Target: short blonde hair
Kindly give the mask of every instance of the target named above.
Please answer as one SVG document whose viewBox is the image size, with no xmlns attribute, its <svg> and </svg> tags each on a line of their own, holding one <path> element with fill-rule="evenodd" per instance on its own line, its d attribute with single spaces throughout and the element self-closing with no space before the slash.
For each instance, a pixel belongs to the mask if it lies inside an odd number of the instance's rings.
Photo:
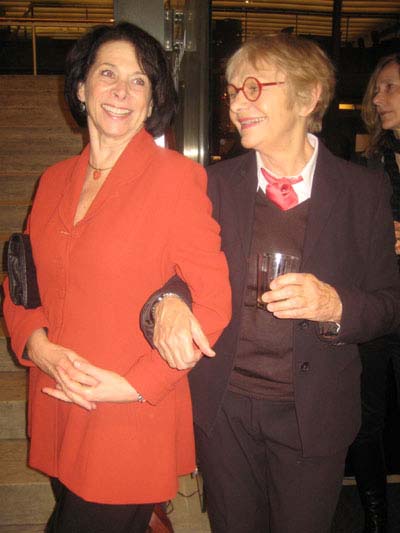
<svg viewBox="0 0 400 533">
<path fill-rule="evenodd" d="M 322 124 L 322 119 L 334 95 L 335 83 L 335 72 L 332 63 L 319 46 L 310 40 L 283 33 L 272 35 L 260 35 L 244 43 L 231 57 L 228 61 L 226 69 L 226 78 L 229 82 L 235 73 L 242 65 L 249 63 L 255 68 L 259 68 L 266 62 L 271 64 L 287 76 L 289 96 L 289 100 L 292 105 L 296 102 L 305 103 L 309 102 L 313 89 L 318 82 L 321 86 L 321 94 L 314 109 L 308 118 L 308 132 L 321 132 Z"/>
<path fill-rule="evenodd" d="M 387 138 L 385 130 L 382 129 L 381 121 L 376 107 L 373 102 L 376 92 L 376 85 L 378 76 L 385 67 L 390 64 L 397 64 L 400 70 L 400 54 L 395 53 L 381 58 L 378 62 L 369 80 L 362 104 L 361 115 L 370 136 L 369 144 L 366 150 L 366 156 L 369 157 L 380 154 L 385 147 L 386 139 Z"/>
</svg>

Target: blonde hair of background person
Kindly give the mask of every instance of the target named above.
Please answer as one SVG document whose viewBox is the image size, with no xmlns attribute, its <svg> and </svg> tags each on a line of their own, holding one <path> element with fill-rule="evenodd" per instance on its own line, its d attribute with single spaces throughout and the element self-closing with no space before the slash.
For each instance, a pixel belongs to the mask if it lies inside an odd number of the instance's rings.
<svg viewBox="0 0 400 533">
<path fill-rule="evenodd" d="M 394 53 L 380 59 L 371 76 L 362 102 L 362 106 L 361 115 L 370 136 L 369 144 L 365 152 L 367 157 L 376 156 L 386 147 L 387 143 L 385 134 L 377 108 L 373 101 L 376 95 L 376 87 L 378 77 L 384 68 L 392 63 L 394 63 L 398 65 L 400 72 L 400 54 Z"/>
</svg>

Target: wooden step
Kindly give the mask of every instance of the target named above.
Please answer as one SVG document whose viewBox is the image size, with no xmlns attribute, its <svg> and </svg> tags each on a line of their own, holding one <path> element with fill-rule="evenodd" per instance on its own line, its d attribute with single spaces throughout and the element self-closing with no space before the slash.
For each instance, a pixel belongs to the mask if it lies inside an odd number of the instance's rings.
<svg viewBox="0 0 400 533">
<path fill-rule="evenodd" d="M 46 98 L 55 94 L 62 93 L 63 89 L 63 76 L 55 75 L 41 75 L 37 76 L 29 75 L 2 75 L 0 78 L 0 86 L 1 90 L 0 95 L 12 96 L 13 94 L 26 95 L 25 98 L 29 100 L 32 97 L 36 97 L 38 104 L 44 107 L 47 105 Z"/>
<path fill-rule="evenodd" d="M 0 122 L 0 258 L 3 259 L 0 270 L 0 282 L 3 282 L 5 267 L 3 256 L 10 232 L 21 231 L 31 202 L 36 182 L 43 171 L 50 165 L 80 152 L 84 143 L 82 131 L 75 124 L 64 101 L 62 92 L 63 78 L 59 76 L 0 76 L 0 106 L 5 111 Z M 26 413 L 27 370 L 14 362 L 11 354 L 8 337 L 4 322 L 0 322 L 0 533 L 42 533 L 52 509 L 54 501 L 48 480 L 44 475 L 27 468 Z"/>
<path fill-rule="evenodd" d="M 0 524 L 3 528 L 8 525 L 29 524 L 44 524 L 51 513 L 54 501 L 48 478 L 40 473 L 31 469 L 27 465 L 27 440 L 2 440 L 0 444 Z"/>
<path fill-rule="evenodd" d="M 9 234 L 13 232 L 18 232 L 23 230 L 24 224 L 26 220 L 30 205 L 8 206 L 2 206 L 0 209 L 0 234 Z"/>
<path fill-rule="evenodd" d="M 39 128 L 47 128 L 51 125 L 65 131 L 80 131 L 69 111 L 63 95 L 64 81 L 64 76 L 0 76 L 0 105 L 3 110 L 0 128 L 11 122 L 15 128 L 27 126 Z"/>
<path fill-rule="evenodd" d="M 77 154 L 82 150 L 83 144 L 82 136 L 78 133 L 74 134 L 67 134 L 54 128 L 42 128 L 27 127 L 16 129 L 0 129 L 0 165 L 3 169 L 12 170 L 19 172 L 23 172 L 29 169 L 32 172 L 36 172 L 38 176 L 49 166 L 57 162 Z"/>
<path fill-rule="evenodd" d="M 0 175 L 0 188 L 1 194 L 0 199 L 1 205 L 13 205 L 24 202 L 26 204 L 32 200 L 33 196 L 39 176 L 37 175 L 15 175 L 17 176 Z"/>
<path fill-rule="evenodd" d="M 0 372 L 22 372 L 26 371 L 26 368 L 20 365 L 11 350 L 10 343 L 6 329 L 4 318 L 0 318 Z"/>
<path fill-rule="evenodd" d="M 45 528 L 45 524 L 24 524 L 22 525 L 8 525 L 4 526 L 0 525 L 0 533 L 43 533 L 43 532 Z"/>
<path fill-rule="evenodd" d="M 26 437 L 26 388 L 27 377 L 26 372 L 0 372 L 0 439 L 22 439 Z"/>
<path fill-rule="evenodd" d="M 48 128 L 52 124 L 59 124 L 58 131 L 66 134 L 79 133 L 80 129 L 76 124 L 71 117 L 66 118 L 66 114 L 69 113 L 65 105 L 60 105 L 56 98 L 59 95 L 53 95 L 53 103 L 49 97 L 48 106 L 32 106 L 32 101 L 29 102 L 29 106 L 19 103 L 19 99 L 14 95 L 10 95 L 8 99 L 10 102 L 14 101 L 14 106 L 9 105 L 2 114 L 3 123 L 9 123 L 14 121 L 15 128 L 31 127 L 36 128 Z M 25 97 L 22 95 L 21 100 Z M 4 95 L 0 100 L 4 99 Z M 15 112 L 18 108 L 18 113 Z"/>
<path fill-rule="evenodd" d="M 7 233 L 0 233 L 0 271 L 2 270 L 6 270 L 6 259 L 5 254 L 6 242 L 7 244 L 9 238 L 9 234 Z"/>
</svg>

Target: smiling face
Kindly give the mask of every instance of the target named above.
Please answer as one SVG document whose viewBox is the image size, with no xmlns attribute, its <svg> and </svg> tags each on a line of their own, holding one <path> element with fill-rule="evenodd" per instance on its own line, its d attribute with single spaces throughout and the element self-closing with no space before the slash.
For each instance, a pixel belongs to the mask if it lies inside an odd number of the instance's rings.
<svg viewBox="0 0 400 533">
<path fill-rule="evenodd" d="M 250 76 L 256 78 L 260 83 L 285 82 L 283 84 L 264 86 L 259 97 L 256 101 L 250 101 L 244 96 L 243 91 L 239 91 L 236 96 L 230 103 L 230 117 L 233 123 L 240 133 L 242 145 L 246 148 L 251 148 L 267 154 L 277 150 L 283 150 L 294 143 L 302 141 L 306 135 L 306 121 L 297 102 L 291 103 L 288 94 L 288 86 L 285 74 L 279 71 L 271 64 L 264 62 L 258 69 L 246 63 L 240 66 L 233 73 L 229 82 L 238 87 L 242 87 L 244 80 Z"/>
<path fill-rule="evenodd" d="M 398 133 L 397 137 L 400 137 L 400 67 L 396 62 L 391 62 L 384 67 L 379 74 L 376 81 L 376 93 L 373 100 L 380 118 L 382 127 L 385 131 L 391 129 Z"/>
<path fill-rule="evenodd" d="M 115 141 L 127 144 L 130 140 L 143 126 L 146 119 L 151 113 L 151 83 L 138 62 L 135 50 L 131 44 L 125 41 L 111 41 L 102 45 L 98 50 L 94 64 L 90 68 L 87 78 L 81 85 L 78 91 L 78 99 L 86 104 L 89 131 L 92 140 L 94 136 L 104 141 Z"/>
</svg>

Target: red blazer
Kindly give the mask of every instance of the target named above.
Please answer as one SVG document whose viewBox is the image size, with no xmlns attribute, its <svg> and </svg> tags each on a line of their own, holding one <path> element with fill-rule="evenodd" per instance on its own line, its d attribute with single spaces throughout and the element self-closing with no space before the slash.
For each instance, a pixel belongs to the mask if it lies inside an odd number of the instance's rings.
<svg viewBox="0 0 400 533">
<path fill-rule="evenodd" d="M 123 153 L 83 219 L 74 227 L 73 221 L 88 162 L 89 146 L 81 155 L 52 166 L 43 174 L 30 217 L 29 226 L 43 307 L 28 311 L 11 304 L 6 286 L 4 312 L 13 347 L 22 364 L 30 365 L 29 411 L 30 465 L 61 480 L 70 490 L 89 501 L 117 504 L 164 501 L 173 497 L 177 489 L 177 476 L 192 471 L 195 467 L 191 406 L 186 372 L 170 369 L 155 350 L 150 350 L 139 326 L 139 311 L 149 295 L 175 273 L 183 277 L 192 290 L 195 312 L 213 343 L 230 318 L 230 291 L 225 257 L 220 251 L 219 225 L 211 218 L 211 206 L 206 194 L 206 176 L 202 167 L 174 152 L 157 147 L 149 134 L 143 129 L 133 139 Z M 50 398 L 41 392 L 43 386 L 54 385 L 50 378 L 21 356 L 30 333 L 40 327 L 47 327 L 50 340 L 74 350 L 94 364 L 125 376 L 148 402 L 144 403 L 99 403 L 96 411 L 88 412 L 79 407 Z"/>
</svg>

